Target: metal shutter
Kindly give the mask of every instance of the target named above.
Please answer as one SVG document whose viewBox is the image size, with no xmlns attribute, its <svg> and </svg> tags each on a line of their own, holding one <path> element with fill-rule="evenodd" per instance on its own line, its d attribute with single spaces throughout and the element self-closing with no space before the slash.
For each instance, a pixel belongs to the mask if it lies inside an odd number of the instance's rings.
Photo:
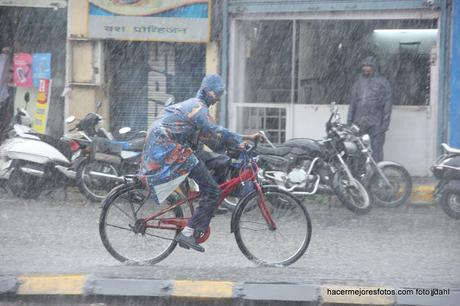
<svg viewBox="0 0 460 306">
<path fill-rule="evenodd" d="M 149 57 L 148 61 L 150 69 L 148 76 L 148 124 L 150 125 L 154 120 L 160 116 L 164 107 L 164 103 L 170 98 L 174 98 L 175 102 L 180 102 L 195 96 L 205 72 L 205 44 L 184 44 L 162 43 L 154 43 L 149 46 Z"/>
<path fill-rule="evenodd" d="M 144 130 L 148 128 L 147 121 L 147 85 L 149 68 L 147 63 L 148 59 L 148 43 L 130 42 L 109 42 L 108 46 L 110 54 L 110 66 L 111 90 L 110 94 L 111 102 L 111 130 L 116 131 L 121 127 L 128 126 L 135 130 Z"/>
</svg>

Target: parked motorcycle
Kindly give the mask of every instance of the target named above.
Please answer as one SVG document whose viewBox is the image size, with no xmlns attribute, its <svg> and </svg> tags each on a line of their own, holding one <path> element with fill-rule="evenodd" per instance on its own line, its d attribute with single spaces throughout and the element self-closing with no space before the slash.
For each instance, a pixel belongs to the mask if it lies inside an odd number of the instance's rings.
<svg viewBox="0 0 460 306">
<path fill-rule="evenodd" d="M 22 117 L 26 118 L 29 115 L 23 110 L 18 110 L 18 114 L 15 118 L 16 121 L 12 130 L 8 133 L 10 138 L 3 143 L 0 147 L 0 180 L 6 181 L 9 188 L 16 196 L 24 198 L 35 198 L 39 196 L 42 191 L 67 186 L 75 177 L 75 172 L 70 169 L 70 162 L 68 158 L 56 148 L 41 139 L 44 136 L 37 133 L 18 118 Z"/>
<path fill-rule="evenodd" d="M 332 106 L 335 118 L 326 129 L 335 128 L 344 134 L 348 142 L 354 143 L 359 148 L 352 154 L 348 154 L 345 159 L 353 175 L 366 187 L 372 202 L 384 207 L 396 207 L 405 203 L 410 196 L 412 188 L 412 179 L 408 171 L 399 163 L 392 161 L 381 161 L 377 163 L 372 156 L 371 140 L 368 134 L 361 135 L 359 128 L 355 125 L 347 126 L 342 124 L 340 116 L 336 108 Z"/>
<path fill-rule="evenodd" d="M 136 174 L 139 170 L 140 160 L 144 142 L 144 138 L 121 142 L 109 140 L 102 138 L 94 138 L 92 145 L 91 153 L 88 157 L 79 167 L 77 173 L 77 181 L 80 191 L 90 200 L 94 202 L 101 202 L 109 192 L 115 187 L 124 181 L 123 175 Z"/>
<path fill-rule="evenodd" d="M 112 189 L 123 181 L 123 175 L 134 174 L 138 172 L 141 153 L 143 146 L 145 136 L 145 132 L 141 131 L 133 134 L 129 136 L 131 129 L 127 127 L 119 129 L 119 135 L 128 135 L 126 141 L 116 141 L 111 133 L 99 126 L 102 119 L 100 115 L 93 113 L 88 113 L 76 126 L 77 131 L 71 138 L 76 141 L 81 148 L 81 152 L 80 160 L 77 167 L 76 181 L 80 191 L 91 201 L 98 202 L 102 201 L 108 193 Z M 80 141 L 76 140 L 80 135 Z"/>
<path fill-rule="evenodd" d="M 336 119 L 337 111 L 335 110 L 331 114 L 327 124 L 327 137 L 322 140 L 315 140 L 303 138 L 291 139 L 277 147 L 257 147 L 260 169 L 259 177 L 265 185 L 273 184 L 297 196 L 302 196 L 323 193 L 336 195 L 346 208 L 358 214 L 363 214 L 369 212 L 371 205 L 368 194 L 365 188 L 353 175 L 345 160 L 358 151 L 357 145 L 349 140 L 344 132 L 337 128 L 333 123 Z"/>
<path fill-rule="evenodd" d="M 446 213 L 446 214 L 455 219 L 460 219 L 460 149 L 453 148 L 444 143 L 441 146 L 443 151 L 442 155 L 438 157 L 431 169 L 434 175 L 439 181 L 434 192 L 434 198 L 440 200 L 441 207 Z"/>
</svg>

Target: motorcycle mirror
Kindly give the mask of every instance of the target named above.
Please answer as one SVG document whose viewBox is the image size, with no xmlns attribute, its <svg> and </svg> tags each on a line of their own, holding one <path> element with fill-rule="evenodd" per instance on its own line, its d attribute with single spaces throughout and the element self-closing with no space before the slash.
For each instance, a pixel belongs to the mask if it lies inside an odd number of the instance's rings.
<svg viewBox="0 0 460 306">
<path fill-rule="evenodd" d="M 65 120 L 66 124 L 69 124 L 75 121 L 76 117 L 72 115 L 72 116 L 67 117 Z"/>
<path fill-rule="evenodd" d="M 22 116 L 26 116 L 28 115 L 26 110 L 22 108 L 17 108 L 17 113 Z"/>
<path fill-rule="evenodd" d="M 275 148 L 275 145 L 271 142 L 269 138 L 264 131 L 259 131 L 259 132 L 263 137 L 266 142 L 273 148 Z"/>
<path fill-rule="evenodd" d="M 331 102 L 331 108 L 330 106 L 331 112 L 332 113 L 338 113 L 338 109 L 337 105 L 335 101 Z"/>
<path fill-rule="evenodd" d="M 30 100 L 30 93 L 28 92 L 26 92 L 24 96 L 24 99 L 27 104 Z"/>
<path fill-rule="evenodd" d="M 122 135 L 130 132 L 131 130 L 131 128 L 129 127 L 123 127 L 119 129 L 119 134 Z"/>
<path fill-rule="evenodd" d="M 99 110 L 102 106 L 102 100 L 101 102 L 100 100 L 96 102 L 96 111 L 100 111 Z"/>
</svg>

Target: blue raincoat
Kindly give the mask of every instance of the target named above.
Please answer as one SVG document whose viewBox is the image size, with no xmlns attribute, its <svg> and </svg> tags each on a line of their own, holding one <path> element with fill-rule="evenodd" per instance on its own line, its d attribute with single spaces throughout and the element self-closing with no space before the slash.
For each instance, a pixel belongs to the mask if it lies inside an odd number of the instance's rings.
<svg viewBox="0 0 460 306">
<path fill-rule="evenodd" d="M 237 145 L 242 142 L 242 136 L 231 132 L 227 129 L 214 124 L 210 118 L 208 104 L 205 99 L 200 99 L 200 90 L 197 98 L 192 98 L 183 102 L 165 108 L 164 115 L 154 123 L 148 134 L 144 148 L 143 155 L 143 162 L 141 170 L 141 175 L 145 176 L 153 197 L 160 203 L 186 178 L 189 173 L 198 162 L 198 158 L 193 153 L 195 147 L 200 141 L 205 143 L 211 139 L 221 138 L 225 143 Z"/>
</svg>

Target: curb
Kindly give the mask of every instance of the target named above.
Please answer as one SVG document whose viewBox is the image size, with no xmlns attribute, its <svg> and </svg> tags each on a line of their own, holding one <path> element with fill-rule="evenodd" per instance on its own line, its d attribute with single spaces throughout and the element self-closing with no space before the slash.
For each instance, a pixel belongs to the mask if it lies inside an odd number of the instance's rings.
<svg viewBox="0 0 460 306">
<path fill-rule="evenodd" d="M 424 203 L 429 204 L 433 203 L 433 195 L 435 187 L 436 186 L 430 185 L 415 185 L 417 186 L 413 186 L 410 198 L 410 203 L 417 203 L 415 204 Z"/>
<path fill-rule="evenodd" d="M 89 275 L 79 274 L 75 275 L 23 275 L 15 277 L 11 276 L 0 276 L 0 297 L 14 297 L 37 296 L 68 296 L 95 297 L 99 296 L 116 297 L 144 297 L 178 298 L 184 300 L 232 300 L 299 302 L 315 305 L 341 305 L 345 304 L 356 305 L 421 305 L 425 306 L 438 305 L 457 305 L 460 300 L 460 289 L 444 288 L 400 288 L 384 286 L 368 286 L 333 284 L 325 284 L 317 285 L 297 283 L 265 283 L 214 281 L 176 280 L 137 279 L 117 278 L 106 278 Z"/>
</svg>

